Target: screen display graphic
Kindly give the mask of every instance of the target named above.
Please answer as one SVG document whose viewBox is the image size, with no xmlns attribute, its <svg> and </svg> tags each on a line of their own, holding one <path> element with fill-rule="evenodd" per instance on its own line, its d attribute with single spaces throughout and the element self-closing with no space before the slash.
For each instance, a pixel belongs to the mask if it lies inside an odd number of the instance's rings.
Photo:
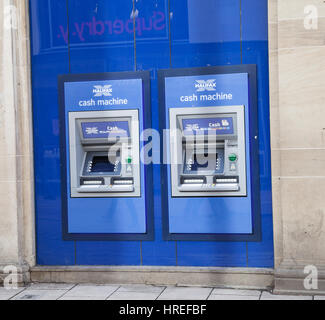
<svg viewBox="0 0 325 320">
<path fill-rule="evenodd" d="M 203 118 L 183 119 L 182 122 L 184 135 L 230 135 L 234 134 L 234 125 L 232 117 L 221 117 L 219 118 Z"/>
<path fill-rule="evenodd" d="M 98 139 L 107 138 L 126 137 L 130 137 L 130 133 L 128 121 L 107 121 L 105 122 L 85 122 L 81 123 L 82 130 L 84 139 Z"/>
</svg>

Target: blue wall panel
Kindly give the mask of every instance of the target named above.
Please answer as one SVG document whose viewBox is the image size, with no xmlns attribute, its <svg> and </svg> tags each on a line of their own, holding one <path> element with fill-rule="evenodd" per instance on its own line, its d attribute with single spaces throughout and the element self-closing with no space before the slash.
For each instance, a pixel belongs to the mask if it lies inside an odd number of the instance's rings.
<svg viewBox="0 0 325 320">
<path fill-rule="evenodd" d="M 132 1 L 126 0 L 119 1 L 91 0 L 86 1 L 82 0 L 69 0 L 69 11 L 70 53 L 71 73 L 113 72 L 134 70 L 135 59 L 134 48 L 133 19 L 130 22 L 130 14 L 133 9 L 133 5 Z M 76 251 L 76 264 L 81 265 L 139 265 L 141 262 L 141 244 L 138 240 L 134 242 L 77 242 Z M 78 31 L 85 30 L 82 37 L 78 36 Z"/>
<path fill-rule="evenodd" d="M 135 63 L 133 21 L 130 17 L 133 9 L 133 2 L 129 0 L 112 1 L 102 0 L 97 1 L 93 0 L 69 0 L 69 28 L 71 73 L 78 73 L 110 72 L 121 71 L 133 71 Z"/>
<path fill-rule="evenodd" d="M 267 1 L 253 0 L 245 0 L 245 4 L 242 8 L 242 31 L 243 63 L 248 64 L 252 63 L 257 64 L 258 82 L 258 110 L 259 122 L 260 166 L 261 209 L 262 223 L 262 233 L 263 241 L 260 243 L 248 243 L 248 267 L 273 267 L 274 263 L 273 258 L 273 229 L 272 206 L 271 177 L 270 131 L 269 112 L 269 83 L 268 60 L 268 30 L 266 22 L 268 16 Z M 255 10 L 259 13 L 253 20 L 252 15 Z"/>
<path fill-rule="evenodd" d="M 36 206 L 37 264 L 50 265 L 142 265 L 220 266 L 235 267 L 273 267 L 273 245 L 270 146 L 268 74 L 267 0 L 136 0 L 109 1 L 105 0 L 30 0 L 32 39 L 32 65 Z M 162 240 L 161 185 L 159 164 L 154 165 L 154 188 L 155 242 L 66 242 L 62 241 L 61 216 L 60 172 L 57 75 L 67 73 L 87 73 L 144 70 L 151 70 L 151 96 L 153 128 L 159 130 L 159 119 L 157 69 L 182 68 L 218 65 L 235 65 L 242 64 L 257 64 L 260 143 L 262 234 L 263 241 L 259 243 L 184 242 L 170 242 Z M 154 156 L 159 158 L 159 146 L 155 145 Z"/>
<path fill-rule="evenodd" d="M 58 128 L 57 79 L 58 73 L 65 73 L 69 72 L 68 55 L 68 46 L 60 42 L 53 32 L 53 28 L 57 30 L 61 27 L 67 28 L 66 0 L 39 1 L 34 0 L 30 1 L 31 22 L 32 62 L 33 72 L 32 76 L 33 88 L 33 111 L 34 133 L 34 153 L 35 171 L 36 217 L 37 259 L 39 265 L 70 265 L 75 263 L 74 251 L 75 243 L 62 241 L 61 214 L 60 181 L 59 126 Z"/>
<path fill-rule="evenodd" d="M 138 10 L 138 19 L 144 19 L 155 15 L 159 17 L 158 31 L 154 23 L 151 28 L 145 32 L 146 37 L 136 34 L 136 66 L 137 70 L 151 70 L 151 92 L 152 124 L 154 130 L 159 131 L 159 116 L 158 97 L 157 74 L 157 69 L 169 68 L 170 64 L 169 27 L 169 20 L 168 1 L 164 0 L 154 0 L 149 3 L 145 0 L 138 0 L 135 9 Z M 143 242 L 142 249 L 143 265 L 149 265 L 176 266 L 176 242 L 162 241 L 162 223 L 161 200 L 161 189 L 160 168 L 160 164 L 154 164 L 154 188 L 153 192 L 154 196 L 155 242 Z M 153 145 L 153 156 L 155 159 L 155 163 L 159 163 L 160 157 L 160 150 L 159 145 Z M 160 21 L 163 16 L 164 20 Z"/>
<path fill-rule="evenodd" d="M 219 65 L 223 65 L 240 64 L 240 4 L 239 0 L 205 0 L 203 5 L 202 1 L 196 0 L 170 0 L 171 20 L 171 59 L 173 68 L 196 67 Z M 205 15 L 212 16 L 213 20 L 205 19 Z"/>
</svg>

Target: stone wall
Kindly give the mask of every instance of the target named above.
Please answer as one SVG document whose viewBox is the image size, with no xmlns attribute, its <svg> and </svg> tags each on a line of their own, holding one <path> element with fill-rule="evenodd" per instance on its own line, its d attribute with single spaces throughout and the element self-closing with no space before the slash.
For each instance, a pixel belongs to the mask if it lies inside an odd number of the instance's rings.
<svg viewBox="0 0 325 320">
<path fill-rule="evenodd" d="M 273 182 L 276 264 L 276 290 L 303 291 L 304 266 L 315 265 L 321 271 L 325 263 L 325 252 L 324 248 L 325 238 L 325 199 L 324 195 L 325 185 L 325 67 L 324 59 L 325 55 L 325 3 L 321 0 L 270 0 L 270 55 L 272 150 Z M 310 29 L 312 24 L 311 15 L 314 8 L 318 13 L 318 24 L 317 29 Z M 294 279 L 295 284 L 290 284 L 290 279 Z"/>
<path fill-rule="evenodd" d="M 0 209 L 1 214 L 0 233 L 0 275 L 3 266 L 10 265 L 15 265 L 21 270 L 27 270 L 25 266 L 33 266 L 35 262 L 34 237 L 34 216 L 32 137 L 30 82 L 29 27 L 27 0 L 1 0 L 0 5 Z"/>
</svg>

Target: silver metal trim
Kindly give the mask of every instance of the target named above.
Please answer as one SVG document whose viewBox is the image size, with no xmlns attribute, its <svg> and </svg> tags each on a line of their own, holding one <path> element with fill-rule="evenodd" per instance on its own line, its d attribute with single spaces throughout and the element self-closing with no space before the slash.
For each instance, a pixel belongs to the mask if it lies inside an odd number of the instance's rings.
<svg viewBox="0 0 325 320">
<path fill-rule="evenodd" d="M 141 181 L 140 158 L 140 137 L 139 110 L 117 110 L 101 111 L 69 112 L 69 143 L 70 177 L 71 197 L 76 198 L 85 197 L 83 198 L 110 197 L 137 197 L 141 196 Z M 83 136 L 80 130 L 80 121 L 86 120 L 90 122 L 103 121 L 107 120 L 112 121 L 128 120 L 130 127 L 130 138 L 125 139 L 121 139 L 121 143 L 131 144 L 132 155 L 130 154 L 133 160 L 133 172 L 132 176 L 134 180 L 134 185 L 120 185 L 82 186 L 80 184 L 80 177 L 84 173 L 82 172 L 86 159 L 86 152 L 91 151 L 105 150 L 105 144 L 103 144 L 103 139 L 93 139 L 91 147 L 87 141 L 83 141 Z M 130 177 L 122 168 L 122 177 Z M 107 138 L 107 145 L 110 142 Z M 110 181 L 105 178 L 105 182 Z M 127 151 L 130 151 L 128 146 Z M 97 141 L 98 146 L 95 145 Z"/>
<path fill-rule="evenodd" d="M 171 131 L 168 138 L 169 139 L 167 147 L 171 170 L 171 185 L 172 197 L 183 197 L 214 196 L 218 197 L 233 196 L 247 196 L 247 174 L 246 151 L 245 118 L 245 105 L 239 106 L 211 107 L 169 108 L 169 118 Z M 238 151 L 238 157 L 239 159 L 237 163 L 238 169 L 239 183 L 235 184 L 226 183 L 224 184 L 216 184 L 216 186 L 211 188 L 201 186 L 200 191 L 198 191 L 199 184 L 193 184 L 193 190 L 190 184 L 186 184 L 180 185 L 180 178 L 183 164 L 182 163 L 183 156 L 182 151 L 178 146 L 182 146 L 184 135 L 178 132 L 182 129 L 178 119 L 179 116 L 191 118 L 194 116 L 201 118 L 212 117 L 217 117 L 225 115 L 235 116 L 235 135 L 222 136 L 225 141 L 230 141 L 237 138 L 238 147 L 236 143 L 235 147 Z M 226 167 L 227 163 L 225 160 L 225 178 L 236 175 Z M 213 184 L 212 178 L 208 177 L 207 184 Z M 229 158 L 225 147 L 225 159 Z"/>
</svg>

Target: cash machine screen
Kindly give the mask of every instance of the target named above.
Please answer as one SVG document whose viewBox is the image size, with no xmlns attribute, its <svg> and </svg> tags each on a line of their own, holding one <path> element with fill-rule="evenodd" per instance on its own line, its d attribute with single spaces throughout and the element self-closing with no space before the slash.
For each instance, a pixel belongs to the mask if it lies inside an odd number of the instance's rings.
<svg viewBox="0 0 325 320">
<path fill-rule="evenodd" d="M 218 149 L 215 153 L 194 153 L 187 159 L 185 159 L 184 174 L 191 174 L 210 173 L 208 174 L 222 173 L 224 166 L 223 162 L 224 160 L 224 154 L 223 150 Z"/>
<path fill-rule="evenodd" d="M 218 160 L 218 154 L 210 154 L 206 155 L 202 154 L 197 154 L 195 153 L 187 162 L 186 169 L 185 167 L 185 172 L 189 172 L 210 171 L 215 171 L 217 162 Z"/>
<path fill-rule="evenodd" d="M 219 135 L 234 135 L 234 125 L 232 117 L 219 117 L 217 118 L 198 118 L 184 119 L 182 120 L 183 130 L 184 135 L 208 135 L 212 134 Z"/>
<path fill-rule="evenodd" d="M 104 172 L 107 173 L 114 172 L 115 168 L 115 163 L 110 162 L 107 156 L 94 156 L 93 159 L 91 169 L 91 173 L 100 173 Z"/>
<path fill-rule="evenodd" d="M 107 138 L 126 137 L 130 137 L 129 125 L 128 121 L 106 121 L 104 122 L 85 122 L 81 123 L 82 130 L 84 139 L 100 139 Z"/>
<path fill-rule="evenodd" d="M 91 176 L 114 175 L 120 175 L 121 171 L 121 164 L 119 151 L 116 155 L 109 155 L 104 152 L 89 152 L 86 157 L 84 168 L 84 176 Z"/>
</svg>

